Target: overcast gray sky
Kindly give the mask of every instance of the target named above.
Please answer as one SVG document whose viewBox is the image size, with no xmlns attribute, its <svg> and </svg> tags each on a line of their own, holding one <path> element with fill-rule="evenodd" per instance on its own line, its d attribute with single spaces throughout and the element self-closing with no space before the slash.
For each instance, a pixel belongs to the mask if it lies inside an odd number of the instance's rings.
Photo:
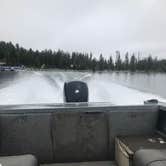
<svg viewBox="0 0 166 166">
<path fill-rule="evenodd" d="M 59 48 L 68 51 L 77 51 L 92 52 L 96 57 L 102 52 L 104 56 L 108 56 L 118 50 L 123 52 L 127 51 L 141 52 L 145 54 L 151 53 L 155 56 L 159 56 L 166 59 L 166 0 L 0 0 L 0 40 L 9 41 L 16 43 L 18 43 L 26 48 L 41 49 L 49 48 L 57 50 Z"/>
</svg>

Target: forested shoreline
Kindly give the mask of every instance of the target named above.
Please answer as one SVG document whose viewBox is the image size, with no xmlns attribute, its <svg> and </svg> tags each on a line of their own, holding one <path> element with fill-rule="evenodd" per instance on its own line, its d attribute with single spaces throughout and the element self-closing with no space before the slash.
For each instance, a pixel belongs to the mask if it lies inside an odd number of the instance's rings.
<svg viewBox="0 0 166 166">
<path fill-rule="evenodd" d="M 156 58 L 154 58 L 150 55 L 147 57 L 140 57 L 140 56 L 133 53 L 134 54 L 129 54 L 127 51 L 125 55 L 123 55 L 118 51 L 116 51 L 114 56 L 116 57 L 114 61 L 113 55 L 108 58 L 109 59 L 105 59 L 103 55 L 101 53 L 99 59 L 97 59 L 91 54 L 93 53 L 85 53 L 75 52 L 69 53 L 62 50 L 55 51 L 49 50 L 37 51 L 39 50 L 26 49 L 22 47 L 17 44 L 15 45 L 10 42 L 6 42 L 2 41 L 0 43 L 0 62 L 5 62 L 7 66 L 8 65 L 17 66 L 24 65 L 25 67 L 36 68 L 48 69 L 51 68 L 63 69 L 68 70 L 66 69 L 79 70 L 90 70 L 95 71 L 112 70 L 121 71 L 125 70 L 132 71 L 143 71 L 162 72 L 166 72 L 166 60 L 164 59 L 160 60 Z M 121 57 L 124 56 L 124 58 Z"/>
</svg>

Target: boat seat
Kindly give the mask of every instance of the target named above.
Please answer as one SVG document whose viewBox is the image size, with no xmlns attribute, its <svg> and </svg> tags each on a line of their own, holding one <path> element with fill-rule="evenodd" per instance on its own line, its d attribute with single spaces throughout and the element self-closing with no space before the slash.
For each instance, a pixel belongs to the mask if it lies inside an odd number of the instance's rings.
<svg viewBox="0 0 166 166">
<path fill-rule="evenodd" d="M 0 157 L 0 166 L 35 166 L 39 165 L 37 163 L 37 159 L 32 155 L 20 155 L 18 156 L 10 156 Z"/>
<path fill-rule="evenodd" d="M 155 149 L 143 149 L 139 150 L 135 153 L 133 161 L 133 166 L 166 166 L 166 150 L 164 149 L 165 150 L 161 149 L 163 150 Z"/>
<path fill-rule="evenodd" d="M 47 164 L 43 164 L 40 166 L 117 166 L 115 162 L 113 161 L 91 161 L 87 162 L 82 162 L 68 163 L 61 163 Z"/>
</svg>

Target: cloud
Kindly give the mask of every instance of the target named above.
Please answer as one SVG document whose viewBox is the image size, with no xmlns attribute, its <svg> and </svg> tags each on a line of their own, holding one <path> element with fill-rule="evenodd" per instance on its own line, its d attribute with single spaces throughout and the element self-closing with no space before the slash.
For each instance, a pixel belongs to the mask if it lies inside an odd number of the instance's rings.
<svg viewBox="0 0 166 166">
<path fill-rule="evenodd" d="M 7 0 L 0 0 L 1 5 L 0 8 L 0 18 L 1 22 L 0 31 L 0 36 L 1 40 L 17 42 L 27 48 L 42 49 L 48 48 L 55 49 L 59 48 L 68 51 L 79 51 L 92 52 L 97 56 L 102 52 L 106 57 L 117 50 L 124 52 L 128 50 L 131 51 L 140 51 L 143 53 L 150 53 L 164 58 L 166 50 L 166 35 L 165 31 L 166 27 L 166 13 L 165 8 L 166 4 L 166 0 L 141 0 L 137 1 L 129 0 L 72 0 L 68 1 L 64 0 L 17 0 L 13 1 Z"/>
</svg>

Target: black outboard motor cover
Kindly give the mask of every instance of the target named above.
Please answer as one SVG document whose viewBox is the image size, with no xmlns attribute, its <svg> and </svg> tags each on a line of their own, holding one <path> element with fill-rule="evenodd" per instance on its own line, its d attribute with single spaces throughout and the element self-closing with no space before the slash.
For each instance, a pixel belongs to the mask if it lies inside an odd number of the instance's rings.
<svg viewBox="0 0 166 166">
<path fill-rule="evenodd" d="M 64 86 L 64 98 L 65 102 L 88 102 L 88 87 L 86 83 L 79 81 L 73 81 L 71 82 L 65 83 Z"/>
</svg>

